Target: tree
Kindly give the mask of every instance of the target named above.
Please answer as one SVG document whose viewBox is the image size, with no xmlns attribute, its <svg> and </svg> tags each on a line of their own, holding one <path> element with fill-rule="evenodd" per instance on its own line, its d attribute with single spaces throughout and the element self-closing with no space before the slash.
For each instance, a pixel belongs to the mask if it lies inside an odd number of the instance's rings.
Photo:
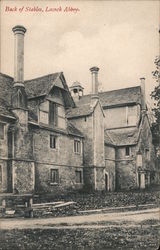
<svg viewBox="0 0 160 250">
<path fill-rule="evenodd" d="M 152 109 L 154 114 L 155 119 L 153 123 L 152 122 L 152 126 L 153 142 L 156 148 L 157 152 L 159 152 L 160 150 L 160 56 L 157 56 L 155 60 L 156 69 L 152 72 L 154 78 L 156 82 L 156 85 L 154 89 L 151 94 L 152 99 L 154 99 L 154 108 Z"/>
</svg>

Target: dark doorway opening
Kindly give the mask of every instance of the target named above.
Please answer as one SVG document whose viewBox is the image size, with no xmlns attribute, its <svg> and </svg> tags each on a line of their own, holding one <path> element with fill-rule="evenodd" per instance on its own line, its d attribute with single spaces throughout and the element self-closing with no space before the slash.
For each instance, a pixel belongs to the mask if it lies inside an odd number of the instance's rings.
<svg viewBox="0 0 160 250">
<path fill-rule="evenodd" d="M 109 191 L 108 188 L 108 174 L 105 174 L 105 190 L 108 191 Z"/>
</svg>

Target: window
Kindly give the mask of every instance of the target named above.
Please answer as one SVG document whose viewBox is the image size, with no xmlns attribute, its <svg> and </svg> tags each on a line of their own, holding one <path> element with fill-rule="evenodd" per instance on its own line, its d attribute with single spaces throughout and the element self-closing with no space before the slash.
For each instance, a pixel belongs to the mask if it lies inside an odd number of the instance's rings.
<svg viewBox="0 0 160 250">
<path fill-rule="evenodd" d="M 55 149 L 56 147 L 56 136 L 55 136 L 51 134 L 50 137 L 50 148 Z"/>
<path fill-rule="evenodd" d="M 49 118 L 48 114 L 49 110 L 49 103 L 50 102 L 46 101 L 42 103 L 41 102 L 40 107 L 39 120 L 41 123 L 48 124 L 48 120 Z"/>
<path fill-rule="evenodd" d="M 80 171 L 75 171 L 76 177 L 76 183 L 82 183 L 82 172 Z"/>
<path fill-rule="evenodd" d="M 55 183 L 55 184 L 59 183 L 59 174 L 58 169 L 51 169 L 50 172 L 50 179 L 51 183 Z"/>
<path fill-rule="evenodd" d="M 59 105 L 57 108 L 58 110 L 58 127 L 65 129 L 66 127 L 65 112 L 65 111 L 64 107 Z"/>
<path fill-rule="evenodd" d="M 128 156 L 130 155 L 130 147 L 128 145 L 125 149 L 125 155 Z"/>
<path fill-rule="evenodd" d="M 145 149 L 145 159 L 150 160 L 150 153 L 149 149 Z"/>
<path fill-rule="evenodd" d="M 52 126 L 57 126 L 57 105 L 55 103 L 51 102 L 49 102 L 49 124 Z"/>
<path fill-rule="evenodd" d="M 74 140 L 74 152 L 76 153 L 80 153 L 81 151 L 81 147 L 80 149 L 81 145 L 81 144 L 79 140 Z"/>
<path fill-rule="evenodd" d="M 2 181 L 2 166 L 0 164 L 0 184 Z"/>
<path fill-rule="evenodd" d="M 3 140 L 4 138 L 4 124 L 0 123 L 0 139 Z"/>
</svg>

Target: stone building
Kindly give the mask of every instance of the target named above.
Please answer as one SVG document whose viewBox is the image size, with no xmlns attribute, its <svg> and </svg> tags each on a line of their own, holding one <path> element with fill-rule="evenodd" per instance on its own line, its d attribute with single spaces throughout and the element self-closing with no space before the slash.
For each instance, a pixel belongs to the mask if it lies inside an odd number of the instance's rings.
<svg viewBox="0 0 160 250">
<path fill-rule="evenodd" d="M 62 193 L 71 190 L 103 190 L 110 191 L 127 189 L 144 188 L 157 182 L 158 171 L 155 166 L 155 161 L 154 148 L 152 144 L 152 138 L 145 100 L 145 84 L 144 79 L 141 79 L 141 86 L 118 90 L 98 93 L 98 67 L 93 67 L 90 69 L 92 77 L 92 94 L 88 95 L 83 94 L 84 90 L 80 83 L 76 82 L 69 89 L 62 72 L 52 74 L 26 81 L 23 80 L 24 67 L 23 63 L 24 55 L 24 37 L 26 30 L 23 26 L 15 26 L 13 29 L 15 40 L 14 73 L 14 78 L 1 73 L 0 76 L 0 192 L 23 193 Z"/>
</svg>

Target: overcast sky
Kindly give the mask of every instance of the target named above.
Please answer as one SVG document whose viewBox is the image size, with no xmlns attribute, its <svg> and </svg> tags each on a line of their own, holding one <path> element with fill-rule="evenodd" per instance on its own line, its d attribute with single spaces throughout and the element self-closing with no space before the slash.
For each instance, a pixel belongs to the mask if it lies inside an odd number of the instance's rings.
<svg viewBox="0 0 160 250">
<path fill-rule="evenodd" d="M 159 51 L 158 37 L 159 15 L 159 1 L 93 1 L 5 1 L 1 0 L 1 72 L 13 76 L 14 51 L 14 37 L 11 30 L 13 26 L 19 24 L 23 25 L 27 28 L 27 32 L 25 36 L 25 61 L 24 78 L 29 79 L 56 72 L 64 71 L 63 72 L 69 86 L 75 81 L 79 81 L 85 89 L 85 93 L 89 93 L 91 89 L 91 77 L 89 67 L 96 66 L 100 67 L 99 76 L 99 80 L 104 90 L 108 90 L 139 85 L 139 77 L 146 77 L 146 91 L 148 96 L 154 85 L 151 72 L 154 70 L 154 60 Z M 67 5 L 81 10 L 76 13 L 70 12 L 66 13 L 62 11 L 58 13 L 52 12 L 45 12 L 46 6 L 54 8 L 61 6 L 63 10 Z M 19 13 L 18 8 L 23 7 L 43 7 L 44 12 L 25 12 Z M 6 6 L 13 7 L 17 7 L 17 11 L 13 12 L 5 12 Z"/>
</svg>

